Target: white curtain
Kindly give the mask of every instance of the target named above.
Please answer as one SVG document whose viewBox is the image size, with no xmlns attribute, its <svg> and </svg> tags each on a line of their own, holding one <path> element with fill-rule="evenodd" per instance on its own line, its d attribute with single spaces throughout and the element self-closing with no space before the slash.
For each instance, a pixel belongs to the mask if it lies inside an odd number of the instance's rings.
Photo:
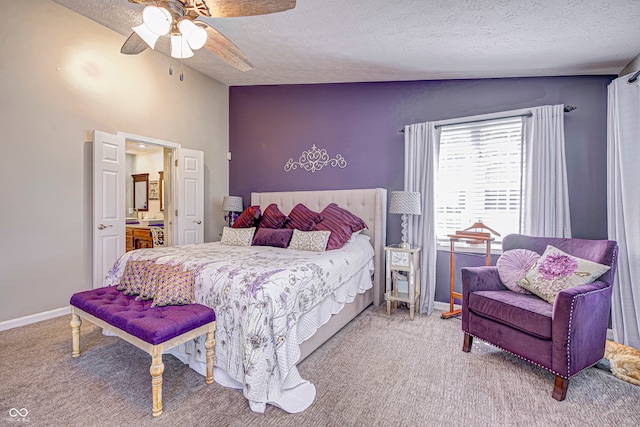
<svg viewBox="0 0 640 427">
<path fill-rule="evenodd" d="M 607 140 L 608 166 L 608 232 L 609 238 L 618 242 L 619 250 L 612 300 L 612 314 L 614 337 L 617 342 L 640 349 L 640 189 L 638 189 L 640 157 L 640 82 L 628 83 L 629 75 L 615 80 L 608 86 L 608 136 Z"/>
<path fill-rule="evenodd" d="M 431 122 L 405 126 L 405 140 L 404 185 L 406 191 L 417 192 L 421 193 L 422 215 L 410 215 L 408 221 L 408 241 L 413 245 L 421 246 L 421 265 L 419 313 L 430 315 L 433 312 L 436 282 L 436 262 L 437 250 L 435 226 L 436 222 L 435 199 L 435 181 L 438 168 L 439 148 L 439 132 Z"/>
<path fill-rule="evenodd" d="M 564 126 L 564 105 L 534 107 L 531 111 L 533 115 L 525 121 L 524 129 L 525 147 L 525 168 L 526 172 L 525 185 L 523 233 L 529 235 L 551 237 L 571 237 L 570 217 L 566 165 Z"/>
</svg>

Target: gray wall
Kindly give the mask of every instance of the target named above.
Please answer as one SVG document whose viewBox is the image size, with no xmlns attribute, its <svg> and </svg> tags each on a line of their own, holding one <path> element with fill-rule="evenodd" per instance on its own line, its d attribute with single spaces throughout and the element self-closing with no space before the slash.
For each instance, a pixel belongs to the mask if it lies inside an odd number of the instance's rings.
<svg viewBox="0 0 640 427">
<path fill-rule="evenodd" d="M 382 187 L 390 190 L 401 190 L 403 186 L 403 135 L 397 131 L 407 124 L 447 119 L 550 104 L 575 105 L 578 109 L 566 115 L 565 126 L 568 176 L 573 236 L 598 239 L 607 237 L 606 208 L 606 131 L 607 85 L 615 76 L 563 77 L 433 81 L 230 87 L 230 147 L 233 157 L 230 166 L 229 184 L 230 194 L 243 195 L 247 204 L 250 191 L 275 191 Z M 313 146 L 326 149 L 330 158 L 340 153 L 347 160 L 347 168 L 341 169 L 328 167 L 314 173 L 298 170 L 286 172 L 283 167 L 289 158 L 297 159 L 303 151 Z M 446 253 L 439 253 L 436 300 L 448 301 L 448 258 Z M 389 215 L 387 242 L 394 243 L 400 240 L 400 222 L 397 215 Z M 458 265 L 482 265 L 482 257 L 464 257 Z"/>
<path fill-rule="evenodd" d="M 119 131 L 180 143 L 183 147 L 205 151 L 205 241 L 216 240 L 224 221 L 220 209 L 222 197 L 228 190 L 228 165 L 225 154 L 228 149 L 228 87 L 186 67 L 184 81 L 168 75 L 168 58 L 150 50 L 137 56 L 120 55 L 119 49 L 126 38 L 48 0 L 31 0 L 16 2 L 2 1 L 0 9 L 0 97 L 3 165 L 0 169 L 0 193 L 3 199 L 0 214 L 0 322 L 68 306 L 70 295 L 92 285 L 92 130 L 97 129 L 112 133 Z"/>
</svg>

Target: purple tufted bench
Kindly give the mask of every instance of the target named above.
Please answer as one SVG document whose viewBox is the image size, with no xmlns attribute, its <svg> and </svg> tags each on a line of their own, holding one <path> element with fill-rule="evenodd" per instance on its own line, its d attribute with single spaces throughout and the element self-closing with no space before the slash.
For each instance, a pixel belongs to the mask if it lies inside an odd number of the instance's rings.
<svg viewBox="0 0 640 427">
<path fill-rule="evenodd" d="M 169 306 L 150 308 L 152 301 L 136 301 L 135 297 L 125 295 L 114 286 L 75 293 L 71 298 L 72 357 L 80 357 L 80 335 L 81 317 L 114 334 L 150 354 L 152 358 L 150 373 L 152 377 L 153 408 L 152 414 L 155 418 L 162 413 L 162 376 L 164 369 L 161 356 L 165 351 L 202 335 L 206 334 L 206 383 L 210 385 L 213 381 L 215 314 L 214 310 L 203 305 L 193 304 L 178 306 Z"/>
</svg>

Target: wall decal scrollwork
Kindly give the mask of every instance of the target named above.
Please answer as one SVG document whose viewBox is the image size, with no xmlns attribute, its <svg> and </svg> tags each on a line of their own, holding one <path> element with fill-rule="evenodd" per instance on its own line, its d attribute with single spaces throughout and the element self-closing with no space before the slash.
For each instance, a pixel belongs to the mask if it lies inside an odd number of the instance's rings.
<svg viewBox="0 0 640 427">
<path fill-rule="evenodd" d="M 347 162 L 341 154 L 337 154 L 335 158 L 329 158 L 329 156 L 326 149 L 319 149 L 313 144 L 310 150 L 303 151 L 297 162 L 292 159 L 294 158 L 290 158 L 283 167 L 286 172 L 297 169 L 299 167 L 307 171 L 314 173 L 326 166 L 337 167 L 342 169 L 347 166 Z"/>
</svg>

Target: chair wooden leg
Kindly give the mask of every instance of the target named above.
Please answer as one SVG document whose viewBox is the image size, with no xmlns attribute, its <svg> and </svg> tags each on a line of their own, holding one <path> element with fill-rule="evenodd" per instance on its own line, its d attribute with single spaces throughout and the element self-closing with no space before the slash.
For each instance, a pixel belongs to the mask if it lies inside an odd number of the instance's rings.
<svg viewBox="0 0 640 427">
<path fill-rule="evenodd" d="M 554 388 L 552 396 L 555 400 L 562 401 L 565 399 L 569 383 L 569 379 L 565 379 L 557 375 L 555 377 Z"/>
<path fill-rule="evenodd" d="M 72 319 L 70 323 L 72 330 L 72 357 L 80 357 L 80 327 L 82 322 L 79 316 L 72 311 Z"/>
<path fill-rule="evenodd" d="M 465 332 L 464 335 L 464 339 L 462 351 L 467 353 L 471 351 L 472 344 L 473 340 L 473 336 Z"/>
</svg>

